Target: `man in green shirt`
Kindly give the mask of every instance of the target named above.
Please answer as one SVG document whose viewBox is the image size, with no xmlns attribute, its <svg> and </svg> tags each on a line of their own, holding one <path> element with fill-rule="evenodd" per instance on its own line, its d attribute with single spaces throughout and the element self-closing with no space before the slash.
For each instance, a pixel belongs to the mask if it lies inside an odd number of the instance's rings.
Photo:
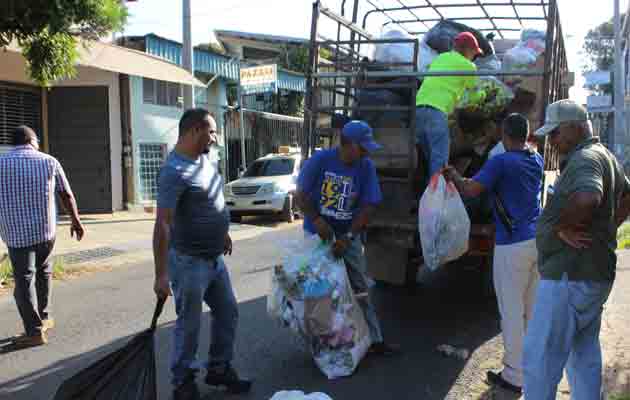
<svg viewBox="0 0 630 400">
<path fill-rule="evenodd" d="M 418 160 L 426 159 L 429 170 L 429 176 L 432 176 L 449 162 L 449 138 L 448 117 L 452 112 L 466 90 L 475 87 L 479 80 L 478 76 L 428 76 L 424 80 L 416 98 L 416 140 Z M 433 60 L 429 68 L 428 72 L 476 72 L 476 67 L 472 60 L 483 53 L 474 35 L 469 32 L 464 32 L 455 37 L 453 51 L 443 53 Z M 470 102 L 474 104 L 480 102 L 486 97 L 486 93 L 482 91 L 472 93 Z"/>
<path fill-rule="evenodd" d="M 548 190 L 549 198 L 537 226 L 538 265 L 541 278 L 537 291 L 533 315 L 526 334 L 523 359 L 525 400 L 555 400 L 557 387 L 566 364 L 573 400 L 600 399 L 602 359 L 599 338 L 602 311 L 613 284 L 616 266 L 616 230 L 630 213 L 630 184 L 616 158 L 594 136 L 584 108 L 569 100 L 562 100 L 548 106 L 546 114 L 546 124 L 535 133 L 540 136 L 546 135 L 551 145 L 557 148 L 565 163 L 556 184 Z"/>
</svg>

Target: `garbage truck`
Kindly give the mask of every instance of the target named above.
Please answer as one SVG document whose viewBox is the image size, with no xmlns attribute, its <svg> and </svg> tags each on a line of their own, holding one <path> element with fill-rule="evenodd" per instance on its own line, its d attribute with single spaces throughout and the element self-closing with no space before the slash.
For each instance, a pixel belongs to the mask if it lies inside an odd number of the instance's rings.
<svg viewBox="0 0 630 400">
<path fill-rule="evenodd" d="M 376 280 L 396 285 L 415 284 L 424 267 L 418 230 L 417 201 L 429 180 L 418 179 L 426 169 L 426 162 L 415 153 L 415 125 L 416 93 L 426 76 L 478 75 L 484 84 L 500 93 L 493 97 L 493 104 L 482 105 L 478 110 L 464 105 L 451 116 L 449 122 L 451 138 L 450 163 L 470 178 L 481 168 L 500 137 L 501 119 L 513 111 L 528 116 L 532 132 L 543 124 L 546 106 L 552 102 L 567 97 L 573 76 L 568 70 L 557 1 L 525 2 L 502 0 L 467 2 L 439 2 L 400 0 L 342 0 L 338 11 L 328 8 L 320 1 L 313 3 L 304 121 L 305 136 L 301 146 L 303 160 L 309 158 L 316 148 L 326 148 L 338 143 L 339 130 L 331 127 L 331 118 L 336 113 L 367 121 L 373 128 L 375 138 L 384 148 L 370 156 L 376 166 L 384 200 L 376 211 L 366 231 L 366 248 L 369 274 Z M 494 228 L 491 202 L 483 199 L 465 201 L 471 224 L 468 252 L 455 263 L 475 268 L 490 278 L 494 244 Z M 485 55 L 474 61 L 478 67 L 476 72 L 453 71 L 429 73 L 428 68 L 433 57 L 452 48 L 452 38 L 461 31 L 471 31 L 477 38 Z M 544 158 L 544 179 L 542 201 L 546 201 L 546 189 L 559 174 L 559 157 L 545 140 L 532 139 L 531 143 Z"/>
</svg>

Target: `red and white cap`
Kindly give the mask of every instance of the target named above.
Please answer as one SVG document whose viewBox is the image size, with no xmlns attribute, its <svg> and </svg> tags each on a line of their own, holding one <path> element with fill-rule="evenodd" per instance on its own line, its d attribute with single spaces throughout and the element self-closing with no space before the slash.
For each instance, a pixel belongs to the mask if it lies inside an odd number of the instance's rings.
<svg viewBox="0 0 630 400">
<path fill-rule="evenodd" d="M 476 53 L 476 55 L 482 55 L 484 54 L 482 50 L 479 45 L 478 41 L 474 35 L 470 32 L 462 32 L 455 37 L 454 42 L 456 46 L 466 48 L 473 49 Z"/>
</svg>

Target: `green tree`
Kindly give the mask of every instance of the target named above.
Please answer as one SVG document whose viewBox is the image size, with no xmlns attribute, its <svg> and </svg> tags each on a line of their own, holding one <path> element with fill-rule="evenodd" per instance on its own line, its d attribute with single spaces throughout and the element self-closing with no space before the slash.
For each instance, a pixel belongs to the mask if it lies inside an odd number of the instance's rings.
<svg viewBox="0 0 630 400">
<path fill-rule="evenodd" d="M 13 42 L 20 46 L 27 61 L 29 75 L 36 82 L 46 87 L 56 80 L 76 75 L 75 65 L 78 59 L 77 44 L 80 38 L 96 40 L 113 31 L 120 31 L 127 20 L 128 12 L 121 0 L 1 0 L 0 5 L 0 48 L 4 48 Z"/>
<path fill-rule="evenodd" d="M 586 62 L 583 66 L 583 72 L 589 72 L 599 70 L 610 70 L 614 63 L 614 20 L 612 19 L 599 25 L 595 28 L 589 31 L 585 37 L 583 46 L 583 50 L 586 56 Z M 605 94 L 612 94 L 612 85 L 600 85 L 597 89 Z M 625 14 L 621 15 L 622 25 L 625 18 Z"/>
</svg>

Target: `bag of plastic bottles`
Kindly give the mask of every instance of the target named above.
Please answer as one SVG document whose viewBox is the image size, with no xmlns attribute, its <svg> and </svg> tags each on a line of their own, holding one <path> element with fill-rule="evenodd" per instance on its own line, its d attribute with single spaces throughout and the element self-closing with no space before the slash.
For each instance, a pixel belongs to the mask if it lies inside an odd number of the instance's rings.
<svg viewBox="0 0 630 400">
<path fill-rule="evenodd" d="M 296 333 L 309 348 L 316 364 L 325 375 L 330 379 L 351 375 L 367 352 L 371 342 L 368 327 L 362 312 L 352 290 L 343 260 L 335 259 L 331 251 L 331 246 L 322 242 L 317 236 L 313 235 L 288 244 L 282 265 L 273 266 L 271 291 L 268 297 L 268 311 L 271 316 Z"/>
<path fill-rule="evenodd" d="M 440 266 L 457 259 L 467 252 L 470 232 L 470 220 L 463 202 L 455 186 L 451 183 L 447 183 L 442 175 L 438 173 L 432 177 L 431 181 L 420 200 L 418 224 L 424 262 L 429 269 L 434 271 Z"/>
</svg>

